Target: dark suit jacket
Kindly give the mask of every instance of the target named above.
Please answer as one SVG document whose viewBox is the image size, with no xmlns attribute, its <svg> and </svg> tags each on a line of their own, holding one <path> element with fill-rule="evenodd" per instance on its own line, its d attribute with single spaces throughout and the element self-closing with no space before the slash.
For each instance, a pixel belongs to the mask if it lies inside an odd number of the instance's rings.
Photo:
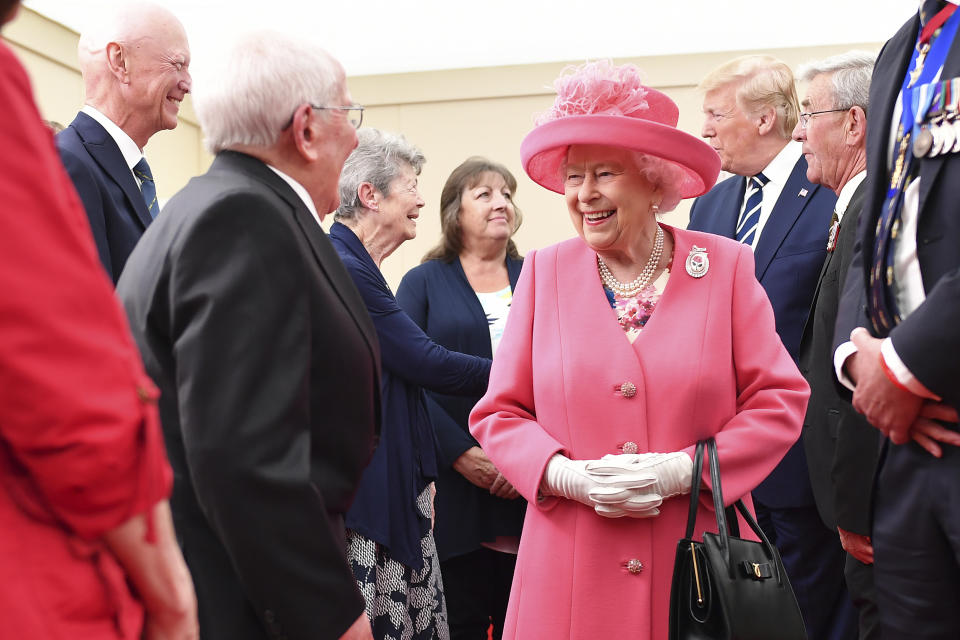
<svg viewBox="0 0 960 640">
<path fill-rule="evenodd" d="M 429 392 L 427 404 L 437 437 L 440 467 L 436 500 L 437 513 L 434 534 L 441 561 L 479 549 L 482 542 L 492 542 L 499 536 L 520 536 L 527 501 L 522 499 L 504 500 L 474 485 L 451 466 L 467 450 L 479 444 L 468 431 L 468 415 L 482 395 L 460 396 Z M 445 348 L 488 358 L 492 357 L 489 325 L 481 304 L 465 275 L 458 258 L 449 263 L 438 260 L 431 260 L 408 271 L 397 289 L 397 300 L 414 321 L 432 338 Z M 511 288 L 515 288 L 524 261 L 508 258 L 506 262 Z"/>
<path fill-rule="evenodd" d="M 927 299 L 889 334 L 898 355 L 919 381 L 954 407 L 960 409 L 960 260 L 960 155 L 947 154 L 932 158 L 918 158 L 920 183 L 917 252 Z M 866 314 L 865 292 L 869 290 L 868 272 L 872 261 L 874 230 L 884 202 L 888 174 L 887 153 L 893 111 L 919 30 L 919 18 L 915 14 L 884 46 L 875 65 L 870 92 L 871 108 L 868 117 L 866 195 L 858 232 L 857 247 L 843 294 L 837 322 L 835 345 L 846 342 L 852 329 L 861 326 L 873 330 Z M 940 77 L 944 80 L 960 76 L 960 36 L 953 41 Z"/>
<path fill-rule="evenodd" d="M 105 129 L 89 115 L 80 112 L 68 127 L 57 135 L 57 149 L 80 197 L 87 214 L 101 262 L 115 283 L 118 281 L 128 257 L 152 219 L 139 188 L 118 146 Z"/>
<path fill-rule="evenodd" d="M 322 229 L 290 186 L 257 159 L 234 152 L 221 152 L 205 175 L 195 178 L 175 196 L 132 253 L 118 287 L 149 374 L 161 389 L 160 412 L 175 478 L 172 504 L 176 529 L 197 590 L 202 638 L 206 640 L 338 638 L 361 613 L 364 605 L 345 557 L 343 516 L 350 504 L 379 428 L 379 352 L 373 326 L 360 297 Z"/>
<path fill-rule="evenodd" d="M 777 332 L 791 356 L 797 361 L 800 339 L 826 253 L 827 236 L 836 196 L 833 192 L 806 180 L 807 161 L 801 156 L 791 173 L 771 214 L 764 227 L 754 253 L 756 276 L 767 293 L 775 314 Z M 768 478 L 754 490 L 753 496 L 768 507 L 793 507 L 810 505 L 814 502 L 802 444 L 798 440 Z M 688 229 L 710 232 L 730 238 L 735 238 L 735 228 L 746 184 L 745 177 L 733 176 L 717 185 L 692 205 Z"/>
<path fill-rule="evenodd" d="M 850 201 L 843 219 L 834 251 L 828 254 L 821 273 L 814 302 L 804 329 L 800 349 L 800 368 L 812 388 L 804 424 L 803 439 L 811 481 L 818 510 L 826 526 L 832 529 L 838 527 L 864 535 L 870 535 L 873 483 L 879 450 L 879 432 L 854 410 L 847 396 L 839 391 L 833 364 L 833 337 L 840 292 L 852 258 L 857 225 L 865 193 L 865 182 L 861 182 Z"/>
<path fill-rule="evenodd" d="M 449 351 L 431 340 L 400 307 L 377 266 L 355 233 L 342 223 L 333 223 L 330 232 L 331 241 L 358 289 L 373 320 L 382 353 L 382 438 L 373 459 L 365 471 L 355 500 L 347 515 L 347 527 L 387 547 L 392 558 L 418 571 L 423 567 L 422 538 L 430 528 L 431 520 L 422 516 L 416 507 L 418 495 L 437 477 L 435 435 L 425 403 L 424 388 L 457 394 L 482 395 L 486 390 L 491 363 L 489 359 Z"/>
</svg>

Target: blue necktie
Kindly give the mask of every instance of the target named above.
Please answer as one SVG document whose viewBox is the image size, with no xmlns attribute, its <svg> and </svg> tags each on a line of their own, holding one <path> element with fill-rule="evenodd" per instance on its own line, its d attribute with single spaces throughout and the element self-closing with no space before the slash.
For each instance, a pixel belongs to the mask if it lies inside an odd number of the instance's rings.
<svg viewBox="0 0 960 640">
<path fill-rule="evenodd" d="M 762 199 L 762 188 L 770 181 L 762 172 L 748 178 L 745 196 L 745 205 L 737 224 L 735 237 L 737 241 L 745 244 L 752 245 L 755 237 L 757 228 L 760 218 Z"/>
<path fill-rule="evenodd" d="M 152 218 L 156 218 L 159 212 L 159 205 L 157 200 L 155 183 L 148 163 L 145 157 L 142 157 L 133 169 L 135 175 L 141 182 L 141 194 Z"/>
</svg>

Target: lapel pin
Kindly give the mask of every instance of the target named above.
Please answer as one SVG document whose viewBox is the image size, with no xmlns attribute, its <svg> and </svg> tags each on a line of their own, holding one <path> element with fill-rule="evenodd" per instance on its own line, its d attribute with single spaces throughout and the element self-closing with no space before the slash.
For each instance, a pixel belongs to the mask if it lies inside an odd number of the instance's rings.
<svg viewBox="0 0 960 640">
<path fill-rule="evenodd" d="M 799 190 L 798 197 L 806 197 L 808 193 L 807 189 L 803 188 Z"/>
<path fill-rule="evenodd" d="M 706 274 L 709 268 L 709 261 L 706 249 L 693 245 L 689 254 L 686 259 L 685 267 L 687 272 L 691 277 L 700 278 Z"/>
</svg>

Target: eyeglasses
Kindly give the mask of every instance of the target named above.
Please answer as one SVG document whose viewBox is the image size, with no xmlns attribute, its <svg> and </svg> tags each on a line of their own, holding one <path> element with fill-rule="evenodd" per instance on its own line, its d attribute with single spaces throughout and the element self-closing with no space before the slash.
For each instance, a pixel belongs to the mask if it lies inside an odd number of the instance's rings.
<svg viewBox="0 0 960 640">
<path fill-rule="evenodd" d="M 336 110 L 348 112 L 357 112 L 357 115 L 348 113 L 348 119 L 350 123 L 355 129 L 359 129 L 363 120 L 363 114 L 365 107 L 360 105 L 338 106 L 322 106 L 310 104 L 311 108 L 315 110 Z M 292 114 L 287 123 L 283 126 L 281 130 L 286 130 L 292 125 L 295 114 Z"/>
<path fill-rule="evenodd" d="M 799 118 L 802 128 L 806 129 L 811 118 L 816 115 L 835 112 L 845 112 L 849 110 L 848 108 L 840 108 L 834 109 L 800 113 Z"/>
</svg>

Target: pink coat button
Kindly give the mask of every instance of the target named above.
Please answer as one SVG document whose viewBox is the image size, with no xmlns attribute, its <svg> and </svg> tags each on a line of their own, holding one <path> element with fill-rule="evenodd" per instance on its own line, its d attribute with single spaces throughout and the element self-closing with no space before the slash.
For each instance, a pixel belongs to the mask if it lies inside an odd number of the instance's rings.
<svg viewBox="0 0 960 640">
<path fill-rule="evenodd" d="M 631 398 L 635 396 L 637 390 L 634 384 L 630 381 L 626 381 L 620 385 L 620 391 L 624 398 Z"/>
<path fill-rule="evenodd" d="M 621 446 L 622 453 L 627 454 L 635 454 L 639 452 L 639 447 L 636 442 L 628 441 Z"/>
<path fill-rule="evenodd" d="M 630 559 L 626 564 L 627 570 L 631 573 L 636 575 L 642 572 L 644 567 L 641 561 L 637 559 Z"/>
</svg>

